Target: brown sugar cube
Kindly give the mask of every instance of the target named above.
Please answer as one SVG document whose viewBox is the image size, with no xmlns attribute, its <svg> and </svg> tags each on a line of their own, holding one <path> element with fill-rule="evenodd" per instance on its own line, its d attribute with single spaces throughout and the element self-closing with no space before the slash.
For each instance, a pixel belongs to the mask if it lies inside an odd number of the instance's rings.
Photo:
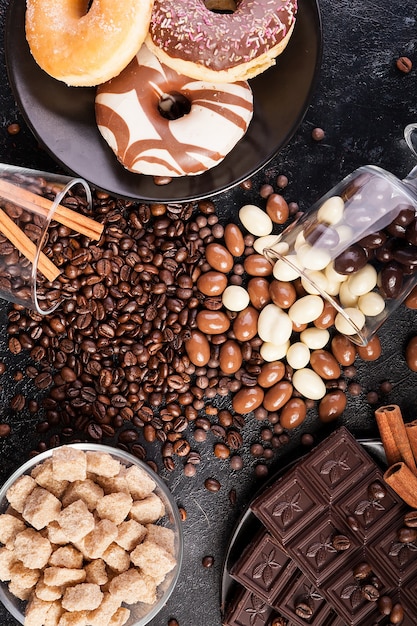
<svg viewBox="0 0 417 626">
<path fill-rule="evenodd" d="M 14 551 L 8 549 L 3 546 L 0 550 L 0 581 L 6 581 L 10 580 L 11 576 L 11 567 L 16 560 L 17 560 Z"/>
<path fill-rule="evenodd" d="M 51 457 L 33 468 L 31 472 L 31 475 L 35 480 L 38 485 L 46 489 L 58 498 L 62 498 L 61 497 L 69 483 L 68 480 L 57 480 L 53 473 L 53 467 L 52 460 Z"/>
<path fill-rule="evenodd" d="M 76 568 L 77 569 L 82 567 L 84 558 L 82 553 L 73 546 L 71 545 L 66 545 L 57 548 L 53 551 L 47 564 L 60 567 Z"/>
<path fill-rule="evenodd" d="M 80 547 L 85 555 L 90 559 L 101 558 L 104 552 L 115 539 L 118 533 L 116 524 L 110 520 L 103 519 L 98 522 L 93 529 L 84 539 Z"/>
<path fill-rule="evenodd" d="M 106 569 L 106 565 L 104 561 L 99 558 L 92 561 L 85 566 L 86 578 L 86 582 L 97 584 L 101 586 L 106 584 L 109 580 Z"/>
<path fill-rule="evenodd" d="M 43 600 L 52 602 L 61 598 L 62 594 L 62 588 L 56 586 L 46 585 L 42 577 L 37 583 L 34 591 L 38 598 Z"/>
<path fill-rule="evenodd" d="M 23 516 L 22 518 L 21 512 L 16 511 L 10 504 L 4 512 L 14 517 L 23 521 Z"/>
<path fill-rule="evenodd" d="M 40 576 L 40 569 L 30 569 L 24 566 L 20 561 L 16 561 L 11 567 L 11 582 L 12 582 L 19 587 L 25 589 L 34 587 L 38 581 Z"/>
<path fill-rule="evenodd" d="M 108 624 L 111 618 L 120 607 L 121 603 L 116 597 L 108 592 L 105 592 L 103 598 L 102 602 L 98 608 L 88 613 L 88 623 L 92 626 L 103 626 L 104 624 Z"/>
<path fill-rule="evenodd" d="M 119 473 L 121 466 L 120 462 L 108 453 L 97 451 L 86 451 L 87 463 L 87 471 L 103 477 L 114 477 Z"/>
<path fill-rule="evenodd" d="M 122 492 L 125 493 L 130 494 L 129 486 L 126 478 L 122 475 L 118 474 L 117 476 L 112 477 L 96 476 L 96 480 L 98 484 L 102 487 L 106 495 L 112 493 L 118 493 Z"/>
<path fill-rule="evenodd" d="M 118 525 L 118 533 L 115 542 L 128 552 L 134 549 L 138 544 L 142 542 L 147 534 L 147 530 L 146 527 L 132 519 L 129 519 Z"/>
<path fill-rule="evenodd" d="M 89 612 L 85 611 L 78 611 L 76 612 L 64 612 L 61 616 L 58 622 L 58 626 L 88 626 L 87 616 Z"/>
<path fill-rule="evenodd" d="M 165 514 L 165 508 L 163 502 L 156 494 L 152 493 L 143 499 L 134 501 L 130 510 L 129 516 L 138 522 L 144 525 L 155 522 Z"/>
<path fill-rule="evenodd" d="M 0 542 L 11 549 L 13 545 L 17 533 L 25 529 L 26 526 L 24 522 L 13 515 L 5 513 L 0 515 Z"/>
<path fill-rule="evenodd" d="M 40 599 L 34 594 L 32 594 L 26 608 L 25 617 L 25 626 L 43 626 L 48 612 L 52 603 L 46 602 Z"/>
<path fill-rule="evenodd" d="M 143 602 L 149 604 L 153 604 L 156 600 L 156 584 L 154 579 L 140 572 L 135 568 L 131 568 L 113 578 L 109 586 L 109 591 L 122 602 L 129 604 L 133 604 L 137 602 Z"/>
<path fill-rule="evenodd" d="M 10 581 L 8 585 L 9 592 L 14 596 L 23 601 L 27 601 L 32 597 L 34 588 L 23 588 L 17 585 L 14 581 Z"/>
<path fill-rule="evenodd" d="M 14 546 L 14 551 L 16 558 L 22 562 L 27 567 L 31 569 L 42 569 L 47 563 L 52 552 L 52 547 L 50 541 L 32 528 L 27 528 L 16 536 Z"/>
<path fill-rule="evenodd" d="M 63 608 L 69 611 L 91 611 L 99 607 L 103 598 L 103 594 L 100 588 L 100 586 L 92 583 L 82 583 L 66 589 L 64 593 L 61 601 Z"/>
<path fill-rule="evenodd" d="M 61 605 L 61 601 L 54 601 L 51 605 L 46 617 L 44 626 L 58 626 L 59 620 L 64 612 Z"/>
<path fill-rule="evenodd" d="M 170 554 L 174 556 L 175 554 L 175 535 L 173 530 L 169 528 L 153 524 L 148 524 L 146 527 L 147 533 L 146 540 L 151 541 L 157 544 L 166 550 Z"/>
<path fill-rule="evenodd" d="M 60 525 L 59 525 L 57 521 L 51 521 L 46 528 L 47 536 L 51 544 L 58 545 L 64 545 L 68 543 L 68 540 Z"/>
<path fill-rule="evenodd" d="M 156 483 L 145 470 L 135 465 L 124 467 L 121 470 L 120 475 L 125 477 L 131 495 L 134 500 L 139 499 L 143 499 L 152 493 L 156 487 Z"/>
<path fill-rule="evenodd" d="M 52 566 L 45 568 L 43 581 L 44 580 L 45 584 L 58 587 L 77 584 L 85 581 L 86 574 L 84 569 L 65 568 L 61 567 Z"/>
<path fill-rule="evenodd" d="M 52 463 L 53 473 L 56 480 L 67 480 L 71 481 L 80 480 L 85 480 L 87 477 L 87 462 L 86 455 L 83 450 L 68 446 L 62 446 L 53 450 L 52 455 Z"/>
<path fill-rule="evenodd" d="M 103 585 L 101 585 L 101 588 L 103 592 L 108 592 L 109 590 L 110 584 L 113 578 L 118 575 L 117 572 L 116 572 L 112 570 L 108 567 L 106 565 L 106 570 L 108 577 L 108 582 Z"/>
<path fill-rule="evenodd" d="M 46 527 L 50 522 L 57 519 L 61 509 L 61 503 L 59 499 L 42 487 L 35 487 L 27 497 L 22 511 L 22 515 L 25 520 L 35 528 L 39 530 Z"/>
<path fill-rule="evenodd" d="M 83 500 L 77 500 L 62 510 L 57 518 L 58 523 L 70 542 L 75 542 L 79 541 L 94 529 L 94 517 Z"/>
<path fill-rule="evenodd" d="M 121 492 L 122 493 L 114 493 L 106 495 L 100 499 L 97 504 L 96 511 L 100 518 L 104 519 L 108 519 L 112 521 L 117 525 L 124 521 L 128 514 L 132 505 L 133 500 L 129 494 Z"/>
<path fill-rule="evenodd" d="M 23 475 L 14 482 L 7 491 L 6 495 L 7 499 L 10 504 L 17 512 L 22 513 L 26 500 L 28 496 L 33 490 L 37 485 L 36 481 L 32 477 L 28 475 Z"/>
<path fill-rule="evenodd" d="M 99 501 L 104 495 L 103 489 L 91 479 L 87 478 L 86 480 L 80 481 L 75 481 L 69 484 L 62 497 L 62 506 L 66 507 L 70 504 L 80 499 L 84 501 L 90 511 L 93 511 Z"/>
<path fill-rule="evenodd" d="M 130 557 L 133 564 L 139 567 L 141 571 L 159 581 L 163 579 L 167 573 L 175 567 L 176 561 L 172 555 L 159 545 L 151 541 L 146 540 L 140 544 L 130 553 Z"/>
<path fill-rule="evenodd" d="M 123 626 L 128 620 L 130 616 L 130 610 L 124 607 L 120 607 L 113 615 L 110 620 L 108 624 L 108 626 Z"/>
<path fill-rule="evenodd" d="M 130 558 L 129 554 L 121 547 L 115 543 L 111 543 L 108 547 L 103 553 L 102 558 L 105 562 L 111 569 L 117 573 L 120 573 L 129 569 L 130 565 Z"/>
</svg>

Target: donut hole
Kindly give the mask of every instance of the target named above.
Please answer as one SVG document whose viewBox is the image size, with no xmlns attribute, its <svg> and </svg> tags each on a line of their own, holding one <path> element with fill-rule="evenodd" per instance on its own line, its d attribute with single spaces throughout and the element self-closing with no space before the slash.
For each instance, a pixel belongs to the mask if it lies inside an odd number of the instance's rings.
<svg viewBox="0 0 417 626">
<path fill-rule="evenodd" d="M 215 13 L 226 14 L 235 13 L 237 6 L 237 2 L 234 0 L 203 0 L 205 7 L 210 11 Z"/>
<path fill-rule="evenodd" d="M 158 110 L 161 116 L 169 120 L 173 120 L 178 119 L 190 113 L 191 109 L 191 102 L 185 95 L 179 92 L 173 91 L 171 92 L 161 94 L 158 103 Z"/>
<path fill-rule="evenodd" d="M 87 0 L 85 3 L 85 9 L 83 13 L 85 15 L 87 15 L 91 8 L 93 4 L 94 0 Z"/>
</svg>

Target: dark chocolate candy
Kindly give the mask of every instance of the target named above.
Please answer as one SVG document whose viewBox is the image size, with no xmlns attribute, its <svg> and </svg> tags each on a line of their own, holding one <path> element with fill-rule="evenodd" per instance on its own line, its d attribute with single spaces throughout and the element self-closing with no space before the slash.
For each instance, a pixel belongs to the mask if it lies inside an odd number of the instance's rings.
<svg viewBox="0 0 417 626">
<path fill-rule="evenodd" d="M 299 626 L 310 624 L 321 626 L 337 623 L 335 614 L 323 596 L 293 562 L 285 550 L 279 544 L 265 529 L 261 529 L 252 542 L 245 550 L 231 569 L 230 574 L 236 581 L 268 605 L 273 607 L 292 624 Z"/>
<path fill-rule="evenodd" d="M 262 529 L 246 549 L 230 571 L 230 575 L 245 587 L 264 600 L 267 604 L 272 605 L 279 595 L 283 587 L 288 585 L 293 577 L 297 576 L 299 571 L 288 554 L 266 530 Z"/>
<path fill-rule="evenodd" d="M 265 601 L 258 597 L 250 591 L 240 586 L 235 594 L 234 598 L 228 607 L 223 623 L 224 626 L 270 626 L 274 618 L 279 616 Z M 294 626 L 286 619 L 282 626 Z"/>
</svg>

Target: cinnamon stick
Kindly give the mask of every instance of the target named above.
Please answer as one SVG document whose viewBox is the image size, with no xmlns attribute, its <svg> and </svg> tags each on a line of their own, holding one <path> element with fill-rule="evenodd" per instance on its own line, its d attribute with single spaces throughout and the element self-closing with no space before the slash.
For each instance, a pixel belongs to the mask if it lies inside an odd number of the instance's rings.
<svg viewBox="0 0 417 626">
<path fill-rule="evenodd" d="M 412 450 L 400 407 L 397 405 L 393 404 L 381 407 L 375 411 L 375 415 L 387 459 L 388 466 L 401 461 L 407 464 L 411 471 L 417 472 L 416 462 Z"/>
<path fill-rule="evenodd" d="M 388 468 L 384 474 L 384 479 L 389 486 L 410 506 L 413 508 L 417 508 L 417 477 L 404 462 L 399 462 Z"/>
<path fill-rule="evenodd" d="M 48 215 L 54 203 L 49 199 L 22 188 L 5 180 L 0 179 L 0 195 L 4 199 L 14 203 L 32 212 L 45 217 Z M 103 231 L 104 225 L 92 219 L 62 205 L 58 204 L 56 207 L 53 219 L 73 230 L 94 240 L 99 240 Z"/>
<path fill-rule="evenodd" d="M 3 234 L 20 252 L 24 256 L 33 264 L 36 256 L 37 247 L 7 214 L 0 208 L 0 230 Z M 44 253 L 40 252 L 38 260 L 38 270 L 46 277 L 48 281 L 54 281 L 60 273 L 60 270 Z"/>
<path fill-rule="evenodd" d="M 414 458 L 417 464 L 417 420 L 415 420 L 405 425 L 407 434 L 413 454 Z"/>
</svg>

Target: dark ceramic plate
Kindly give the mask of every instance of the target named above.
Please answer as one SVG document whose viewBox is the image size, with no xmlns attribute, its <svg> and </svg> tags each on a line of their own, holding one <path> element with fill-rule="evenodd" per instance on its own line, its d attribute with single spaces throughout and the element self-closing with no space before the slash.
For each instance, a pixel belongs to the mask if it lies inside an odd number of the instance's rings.
<svg viewBox="0 0 417 626">
<path fill-rule="evenodd" d="M 148 202 L 191 201 L 225 191 L 253 174 L 267 163 L 290 139 L 301 123 L 309 104 L 315 85 L 321 61 L 322 45 L 321 21 L 317 0 L 300 0 L 299 13 L 294 31 L 286 50 L 277 60 L 277 65 L 251 81 L 254 98 L 254 116 L 246 135 L 218 166 L 200 175 L 175 179 L 166 186 L 155 185 L 152 177 L 130 173 L 122 167 L 99 133 L 95 121 L 94 106 L 95 88 L 73 88 L 53 79 L 39 68 L 31 56 L 25 37 L 25 1 L 11 0 L 8 11 L 5 38 L 6 59 L 10 82 L 16 99 L 28 125 L 42 146 L 69 172 L 83 177 L 95 187 L 125 198 L 131 198 Z"/>
<path fill-rule="evenodd" d="M 260 521 L 252 512 L 248 505 L 236 526 L 232 534 L 226 553 L 223 566 L 221 582 L 221 608 L 223 614 L 230 601 L 237 586 L 237 583 L 232 578 L 229 573 L 232 567 L 247 546 L 251 538 L 255 536 L 260 529 L 262 525 Z M 384 450 L 381 441 L 374 439 L 359 439 L 359 442 L 373 459 L 377 463 L 382 466 L 386 466 L 386 459 Z M 266 484 L 262 487 L 262 491 L 290 469 L 299 459 L 298 457 L 287 464 L 268 480 Z"/>
</svg>

